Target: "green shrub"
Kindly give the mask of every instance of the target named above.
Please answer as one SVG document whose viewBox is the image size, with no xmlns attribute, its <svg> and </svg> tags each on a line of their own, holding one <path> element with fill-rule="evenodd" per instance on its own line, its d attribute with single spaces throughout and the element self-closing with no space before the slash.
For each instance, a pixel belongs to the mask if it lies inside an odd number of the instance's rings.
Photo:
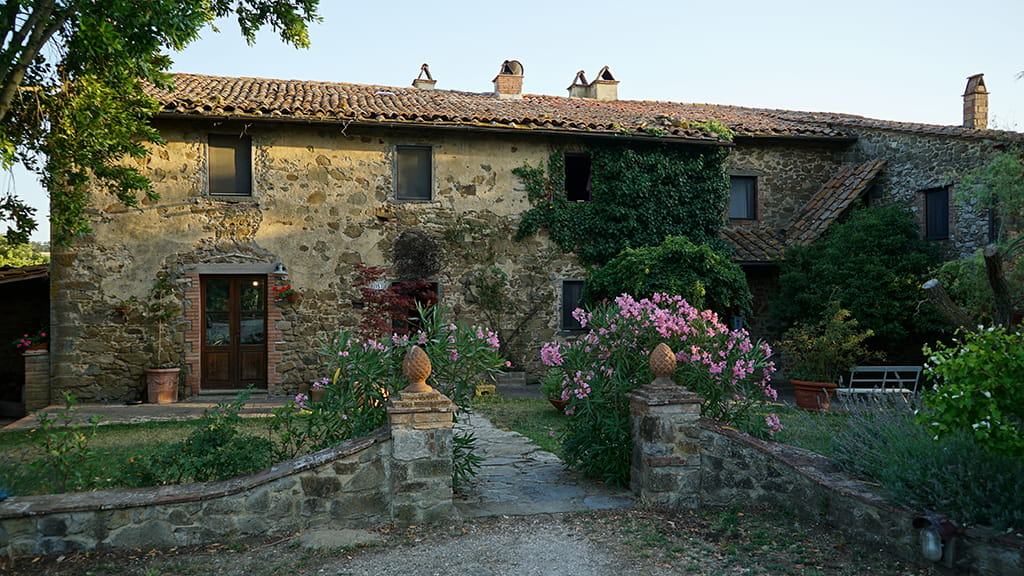
<svg viewBox="0 0 1024 576">
<path fill-rule="evenodd" d="M 925 373 L 937 380 L 937 386 L 923 396 L 924 403 L 930 410 L 920 415 L 920 421 L 927 426 L 930 433 L 939 437 L 962 431 L 968 432 L 982 446 L 994 452 L 1021 459 L 1024 455 L 1024 333 L 1010 333 L 998 326 L 962 334 L 950 347 L 940 343 L 924 349 L 929 358 Z"/>
<path fill-rule="evenodd" d="M 243 434 L 238 430 L 242 422 L 239 412 L 251 394 L 243 391 L 232 403 L 219 405 L 205 413 L 185 440 L 172 444 L 153 454 L 131 460 L 122 472 L 122 481 L 129 485 L 148 486 L 223 480 L 257 471 L 270 465 L 273 461 L 274 445 L 270 440 L 253 435 Z"/>
<path fill-rule="evenodd" d="M 921 286 L 938 262 L 935 245 L 919 238 L 917 226 L 909 213 L 898 207 L 875 207 L 855 211 L 847 221 L 833 225 L 824 236 L 812 244 L 788 248 L 780 267 L 779 294 L 773 301 L 773 315 L 787 327 L 798 321 L 815 321 L 822 317 L 830 303 L 834 301 L 851 312 L 864 328 L 874 331 L 873 345 L 889 352 L 906 350 L 909 339 L 914 350 L 938 330 L 944 329 L 945 324 L 931 306 L 922 302 L 924 296 Z"/>
<path fill-rule="evenodd" d="M 863 342 L 872 335 L 872 330 L 860 330 L 857 320 L 852 318 L 848 310 L 841 309 L 833 303 L 818 323 L 797 323 L 785 333 L 784 339 L 777 345 L 791 362 L 791 377 L 800 380 L 816 382 L 835 382 L 840 372 L 849 368 L 873 356 Z"/>
<path fill-rule="evenodd" d="M 918 511 L 945 514 L 963 524 L 989 525 L 999 529 L 1024 529 L 1024 459 L 990 453 L 978 444 L 967 430 L 962 429 L 936 439 L 927 428 L 916 423 L 914 414 L 909 408 L 894 405 L 886 409 L 855 410 L 833 436 L 831 454 L 843 468 L 858 476 L 878 482 L 897 503 Z"/>
<path fill-rule="evenodd" d="M 95 435 L 102 416 L 94 415 L 89 418 L 84 426 L 77 422 L 76 408 L 77 400 L 75 396 L 64 392 L 65 407 L 54 416 L 42 411 L 36 414 L 38 425 L 38 444 L 42 454 L 40 458 L 32 462 L 32 466 L 56 493 L 79 489 L 87 487 L 90 476 L 90 462 L 93 451 L 89 444 Z"/>
<path fill-rule="evenodd" d="M 562 436 L 562 453 L 567 464 L 610 483 L 624 485 L 628 483 L 632 444 L 630 436 L 628 392 L 651 381 L 649 354 L 662 341 L 673 349 L 679 362 L 673 378 L 703 398 L 702 415 L 724 421 L 763 438 L 779 430 L 775 414 L 762 415 L 755 410 L 761 400 L 776 397 L 768 381 L 775 367 L 767 360 L 771 353 L 767 346 L 752 344 L 745 331 L 731 331 L 721 323 L 713 312 L 697 310 L 679 296 L 656 294 L 651 298 L 638 301 L 627 295 L 618 297 L 614 303 L 598 306 L 592 312 L 576 311 L 576 315 L 589 332 L 566 344 L 550 342 L 542 348 L 542 360 L 561 383 L 561 398 L 569 403 L 565 413 L 570 415 Z"/>
<path fill-rule="evenodd" d="M 610 300 L 622 294 L 629 294 L 637 298 L 645 298 L 657 293 L 680 295 L 696 308 L 713 310 L 724 315 L 749 315 L 752 299 L 743 270 L 734 263 L 726 252 L 706 244 L 698 245 L 681 236 L 670 236 L 657 246 L 626 249 L 601 268 L 592 271 L 586 281 L 586 297 L 589 302 L 597 302 L 606 299 Z"/>
</svg>

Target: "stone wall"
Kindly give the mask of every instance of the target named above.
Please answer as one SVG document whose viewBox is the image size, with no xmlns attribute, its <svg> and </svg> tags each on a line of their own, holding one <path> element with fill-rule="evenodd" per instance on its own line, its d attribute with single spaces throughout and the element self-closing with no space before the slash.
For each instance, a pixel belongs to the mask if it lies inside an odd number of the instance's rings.
<svg viewBox="0 0 1024 576">
<path fill-rule="evenodd" d="M 13 497 L 0 503 L 0 555 L 18 557 L 98 549 L 163 548 L 194 545 L 225 539 L 293 533 L 314 526 L 366 527 L 390 521 L 387 458 L 392 448 L 388 433 L 382 432 L 277 465 L 260 472 L 227 481 L 141 489 L 100 491 L 74 494 Z"/>
<path fill-rule="evenodd" d="M 757 187 L 758 217 L 756 221 L 733 220 L 731 224 L 761 224 L 774 227 L 786 225 L 810 198 L 843 167 L 843 157 L 849 143 L 806 143 L 789 140 L 762 140 L 738 137 L 735 148 L 731 149 L 728 161 L 730 174 L 757 176 Z"/>
<path fill-rule="evenodd" d="M 260 472 L 225 481 L 150 488 L 8 498 L 0 503 L 0 555 L 14 557 L 116 548 L 163 548 L 194 545 L 236 538 L 294 533 L 312 527 L 366 527 L 390 521 L 403 526 L 447 520 L 454 515 L 452 480 L 453 414 L 455 406 L 448 398 L 428 387 L 425 392 L 403 391 L 394 395 L 388 402 L 389 425 L 371 435 L 267 468 Z"/>
<path fill-rule="evenodd" d="M 60 344 L 54 349 L 54 389 L 73 391 L 84 401 L 113 401 L 139 397 L 154 332 L 135 313 L 126 317 L 115 311 L 120 302 L 132 297 L 144 299 L 159 273 L 168 272 L 177 286 L 182 310 L 198 305 L 186 295 L 197 292 L 193 271 L 198 266 L 261 266 L 269 270 L 279 261 L 288 268 L 287 282 L 302 294 L 301 302 L 283 309 L 274 326 L 281 335 L 272 345 L 281 360 L 270 368 L 279 380 L 273 392 L 294 393 L 321 375 L 316 350 L 318 340 L 342 327 L 355 327 L 359 317 L 356 264 L 391 266 L 395 241 L 404 230 L 416 229 L 433 236 L 445 248 L 445 266 L 437 276 L 442 302 L 461 320 L 479 324 L 489 319 L 474 291 L 479 273 L 494 265 L 508 276 L 507 297 L 517 311 L 494 319 L 502 336 L 519 336 L 508 353 L 514 364 L 537 375 L 539 343 L 558 337 L 560 279 L 584 276 L 573 255 L 562 253 L 541 234 L 516 243 L 513 239 L 520 215 L 528 206 L 527 196 L 511 170 L 525 163 L 538 164 L 564 143 L 542 138 L 486 135 L 326 129 L 312 126 L 262 124 L 245 127 L 253 142 L 254 196 L 232 200 L 204 195 L 206 171 L 204 144 L 208 132 L 242 131 L 242 126 L 160 123 L 167 145 L 139 164 L 162 198 L 128 210 L 100 192 L 93 199 L 93 233 L 55 255 L 53 331 Z M 427 143 L 434 149 L 434 199 L 429 202 L 392 202 L 394 146 Z M 183 314 L 171 321 L 175 354 L 181 359 L 186 380 L 199 371 L 196 318 Z"/>
<path fill-rule="evenodd" d="M 988 230 L 989 214 L 974 202 L 962 205 L 952 200 L 964 176 L 969 170 L 983 165 L 996 155 L 1005 144 L 980 138 L 961 138 L 920 133 L 857 128 L 858 142 L 848 151 L 846 159 L 851 162 L 864 162 L 877 159 L 885 160 L 886 164 L 876 182 L 872 200 L 882 204 L 895 204 L 907 207 L 914 213 L 924 236 L 924 200 L 923 191 L 943 186 L 951 186 L 950 237 L 946 240 L 937 240 L 945 257 L 952 259 L 968 256 L 988 243 Z"/>
<path fill-rule="evenodd" d="M 633 448 L 631 463 L 631 487 L 645 504 L 683 510 L 705 506 L 764 505 L 786 510 L 803 518 L 825 523 L 870 549 L 880 549 L 910 562 L 923 563 L 918 541 L 918 530 L 912 523 L 919 514 L 891 505 L 872 487 L 841 472 L 824 456 L 791 446 L 763 441 L 711 420 L 698 419 L 700 400 L 682 387 L 656 381 L 630 393 L 630 413 Z M 1021 573 L 1024 568 L 1024 538 L 970 528 L 958 535 L 955 547 L 955 566 L 964 573 L 992 576 Z"/>
</svg>

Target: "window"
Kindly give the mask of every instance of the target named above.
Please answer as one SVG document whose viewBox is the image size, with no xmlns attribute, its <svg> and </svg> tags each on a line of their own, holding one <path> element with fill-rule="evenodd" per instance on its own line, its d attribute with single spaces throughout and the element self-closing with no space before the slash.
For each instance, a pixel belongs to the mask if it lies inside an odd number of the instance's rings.
<svg viewBox="0 0 1024 576">
<path fill-rule="evenodd" d="M 432 151 L 430 147 L 399 146 L 396 150 L 397 165 L 396 174 L 397 183 L 396 188 L 396 198 L 400 200 L 431 201 L 432 179 L 431 157 Z"/>
<path fill-rule="evenodd" d="M 730 200 L 729 215 L 730 219 L 751 220 L 756 219 L 757 215 L 756 209 L 757 191 L 757 176 L 730 176 Z"/>
<path fill-rule="evenodd" d="M 562 286 L 561 326 L 562 330 L 582 330 L 583 326 L 580 323 L 572 314 L 574 310 L 581 306 L 582 302 L 582 295 L 584 282 L 581 280 L 563 280 Z"/>
<path fill-rule="evenodd" d="M 565 153 L 565 178 L 564 187 L 569 201 L 578 201 L 585 202 L 591 200 L 591 160 L 587 155 L 576 153 Z"/>
<path fill-rule="evenodd" d="M 209 194 L 213 195 L 234 196 L 252 196 L 251 159 L 251 138 L 226 135 L 218 135 L 210 134 L 208 140 L 209 186 Z"/>
<path fill-rule="evenodd" d="M 949 189 L 944 187 L 924 191 L 925 209 L 925 236 L 929 239 L 945 239 L 949 237 Z"/>
</svg>

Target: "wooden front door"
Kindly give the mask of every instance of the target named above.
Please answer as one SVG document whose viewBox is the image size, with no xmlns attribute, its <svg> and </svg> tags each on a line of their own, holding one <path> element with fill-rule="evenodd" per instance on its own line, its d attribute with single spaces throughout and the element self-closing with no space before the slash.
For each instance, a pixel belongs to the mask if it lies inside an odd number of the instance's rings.
<svg viewBox="0 0 1024 576">
<path fill-rule="evenodd" d="M 267 308 L 266 276 L 203 276 L 202 281 L 203 318 L 202 367 L 202 389 L 243 389 L 251 387 L 267 389 Z"/>
</svg>

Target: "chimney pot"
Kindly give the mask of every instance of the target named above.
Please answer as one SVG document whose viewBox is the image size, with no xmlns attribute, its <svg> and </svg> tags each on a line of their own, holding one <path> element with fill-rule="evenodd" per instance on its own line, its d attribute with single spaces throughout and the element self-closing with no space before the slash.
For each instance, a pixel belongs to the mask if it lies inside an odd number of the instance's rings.
<svg viewBox="0 0 1024 576">
<path fill-rule="evenodd" d="M 984 83 L 983 74 L 977 74 L 969 77 L 966 89 L 963 98 L 963 127 L 982 130 L 987 129 L 988 115 L 988 98 L 989 94 Z"/>
<path fill-rule="evenodd" d="M 513 60 L 505 60 L 502 65 L 498 75 L 493 79 L 494 87 L 494 93 L 498 98 L 507 99 L 518 99 L 522 97 L 523 68 L 520 62 Z"/>
<path fill-rule="evenodd" d="M 413 80 L 412 84 L 414 88 L 429 90 L 434 88 L 436 84 L 436 80 L 433 79 L 427 63 L 422 64 L 419 76 Z"/>
<path fill-rule="evenodd" d="M 614 77 L 606 65 L 599 72 L 594 81 L 587 83 L 583 70 L 578 71 L 573 82 L 568 88 L 570 98 L 571 97 L 594 99 L 601 101 L 617 101 L 617 86 L 619 83 Z"/>
</svg>

